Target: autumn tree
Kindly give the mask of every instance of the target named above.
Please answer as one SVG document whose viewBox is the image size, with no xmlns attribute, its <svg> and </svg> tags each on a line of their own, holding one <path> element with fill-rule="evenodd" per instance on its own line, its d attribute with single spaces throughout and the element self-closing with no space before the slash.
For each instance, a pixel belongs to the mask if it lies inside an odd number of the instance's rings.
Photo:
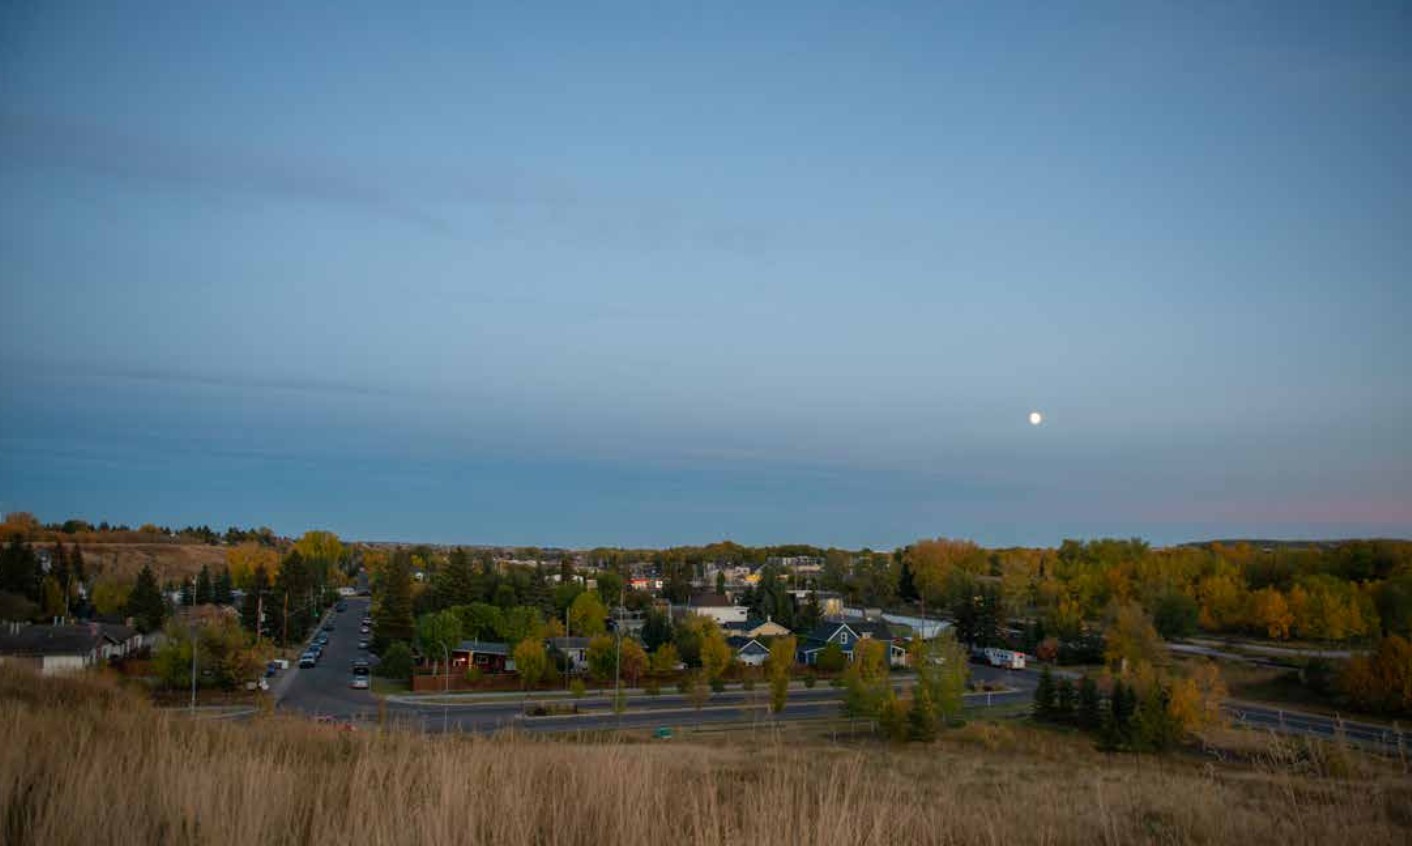
<svg viewBox="0 0 1412 846">
<path fill-rule="evenodd" d="M 548 669 L 548 657 L 543 642 L 532 638 L 528 638 L 518 642 L 513 651 L 513 659 L 523 687 L 526 690 L 535 686 L 544 676 Z"/>
<path fill-rule="evenodd" d="M 708 681 L 713 682 L 721 678 L 730 664 L 733 657 L 731 649 L 720 629 L 711 620 L 709 625 L 703 627 L 700 642 L 700 655 L 701 665 L 706 674 Z"/>
<path fill-rule="evenodd" d="M 1193 734 L 1224 723 L 1221 708 L 1228 691 L 1218 667 L 1214 662 L 1204 661 L 1199 664 L 1184 678 L 1171 682 L 1167 709 L 1182 733 Z"/>
<path fill-rule="evenodd" d="M 649 662 L 648 657 L 641 644 L 631 638 L 622 638 L 621 645 L 620 672 L 630 686 L 635 686 L 643 674 L 647 671 Z"/>
<path fill-rule="evenodd" d="M 680 658 L 674 644 L 670 642 L 663 642 L 652 653 L 650 662 L 651 670 L 654 674 L 665 675 L 676 671 Z"/>
<path fill-rule="evenodd" d="M 776 714 L 785 709 L 797 645 L 796 639 L 792 636 L 777 638 L 771 643 L 767 669 L 770 681 L 771 698 L 770 703 L 771 711 Z"/>
<path fill-rule="evenodd" d="M 1106 635 L 1105 660 L 1110 666 L 1123 672 L 1140 664 L 1154 664 L 1162 658 L 1164 646 L 1151 621 L 1136 603 L 1122 603 L 1114 606 L 1110 613 L 1110 622 Z"/>
<path fill-rule="evenodd" d="M 939 606 L 943 604 L 959 582 L 963 582 L 973 576 L 981 574 L 986 570 L 985 552 L 972 541 L 939 538 L 932 540 L 921 540 L 913 544 L 904 555 L 916 589 L 921 598 L 930 605 Z"/>
<path fill-rule="evenodd" d="M 1249 617 L 1251 624 L 1256 627 L 1269 638 L 1283 640 L 1289 637 L 1295 618 L 1283 593 L 1275 587 L 1267 587 L 1251 593 Z"/>
<path fill-rule="evenodd" d="M 617 668 L 617 644 L 614 638 L 604 634 L 600 634 L 591 638 L 586 651 L 586 658 L 589 675 L 601 684 L 612 678 Z"/>
<path fill-rule="evenodd" d="M 234 586 L 244 589 L 249 589 L 256 569 L 263 568 L 268 579 L 273 580 L 278 576 L 279 554 L 274 548 L 253 542 L 246 542 L 226 549 L 226 557 L 227 567 Z"/>
<path fill-rule="evenodd" d="M 575 636 L 590 637 L 603 634 L 606 630 L 607 608 L 595 592 L 584 592 L 575 597 L 568 611 L 569 623 L 568 630 Z"/>
</svg>

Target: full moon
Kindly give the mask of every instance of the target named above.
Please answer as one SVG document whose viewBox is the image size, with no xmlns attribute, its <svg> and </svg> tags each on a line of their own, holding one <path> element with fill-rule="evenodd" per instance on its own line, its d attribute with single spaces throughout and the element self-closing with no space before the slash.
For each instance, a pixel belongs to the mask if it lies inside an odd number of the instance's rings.
<svg viewBox="0 0 1412 846">
<path fill-rule="evenodd" d="M 1036 426 L 1040 425 L 1043 421 L 1043 417 L 1041 413 L 1037 411 L 1032 411 L 1028 418 L 1031 425 Z"/>
</svg>

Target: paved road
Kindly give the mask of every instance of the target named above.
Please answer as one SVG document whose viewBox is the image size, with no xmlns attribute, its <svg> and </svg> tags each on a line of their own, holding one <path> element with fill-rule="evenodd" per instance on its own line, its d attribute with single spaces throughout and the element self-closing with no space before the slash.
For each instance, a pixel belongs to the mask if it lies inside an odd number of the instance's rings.
<svg viewBox="0 0 1412 846">
<path fill-rule="evenodd" d="M 1399 731 L 1384 725 L 1344 720 L 1301 712 L 1292 712 L 1263 704 L 1239 701 L 1226 703 L 1223 710 L 1236 723 L 1255 730 L 1271 731 L 1282 734 L 1299 735 L 1332 740 L 1340 735 L 1353 744 L 1389 752 L 1396 751 L 1399 747 L 1406 751 L 1412 744 L 1412 736 L 1407 735 L 1406 730 Z"/>
<path fill-rule="evenodd" d="M 351 663 L 355 658 L 368 656 L 357 648 L 360 621 L 367 612 L 371 604 L 367 598 L 347 599 L 347 610 L 341 613 L 329 612 L 328 619 L 334 621 L 336 627 L 318 665 L 310 669 L 298 669 L 295 663 L 285 672 L 293 677 L 281 680 L 276 689 L 279 694 L 278 709 L 293 710 L 312 715 L 333 715 L 347 720 L 357 714 L 374 714 L 377 709 L 377 699 L 367 690 L 355 690 L 349 687 L 352 678 Z"/>
</svg>

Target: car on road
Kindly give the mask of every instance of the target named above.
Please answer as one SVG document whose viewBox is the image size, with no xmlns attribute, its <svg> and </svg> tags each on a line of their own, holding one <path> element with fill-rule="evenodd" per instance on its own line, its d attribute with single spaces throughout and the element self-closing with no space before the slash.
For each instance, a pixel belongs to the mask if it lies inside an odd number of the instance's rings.
<svg viewBox="0 0 1412 846">
<path fill-rule="evenodd" d="M 264 675 L 267 678 L 272 677 L 278 673 L 280 669 L 280 664 L 274 660 L 267 663 Z"/>
<path fill-rule="evenodd" d="M 329 638 L 326 633 L 321 633 L 314 639 L 314 643 L 322 646 L 328 642 Z"/>
<path fill-rule="evenodd" d="M 370 685 L 369 677 L 366 675 L 354 675 L 350 683 L 350 687 L 354 689 L 369 689 Z"/>
<path fill-rule="evenodd" d="M 315 667 L 318 659 L 317 656 L 311 653 L 304 653 L 299 660 L 299 667 L 302 669 L 307 669 Z"/>
<path fill-rule="evenodd" d="M 341 601 L 336 604 L 335 608 L 336 612 L 341 613 L 347 611 L 347 603 L 342 601 Z"/>
<path fill-rule="evenodd" d="M 363 650 L 367 650 L 370 645 L 370 641 L 366 639 L 360 639 L 358 642 L 358 649 Z"/>
<path fill-rule="evenodd" d="M 329 621 L 322 626 L 322 631 L 327 632 L 334 632 L 336 627 L 333 621 Z"/>
<path fill-rule="evenodd" d="M 370 662 L 365 658 L 360 658 L 352 661 L 352 672 L 356 675 L 368 675 L 370 672 Z"/>
</svg>

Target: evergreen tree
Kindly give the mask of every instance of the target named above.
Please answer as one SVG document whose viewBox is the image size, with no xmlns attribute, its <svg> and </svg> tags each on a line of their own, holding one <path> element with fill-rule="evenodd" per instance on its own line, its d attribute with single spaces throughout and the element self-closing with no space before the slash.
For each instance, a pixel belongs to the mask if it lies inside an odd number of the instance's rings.
<svg viewBox="0 0 1412 846">
<path fill-rule="evenodd" d="M 214 603 L 221 605 L 229 605 L 233 603 L 233 583 L 229 568 L 223 567 L 215 580 L 213 591 Z"/>
<path fill-rule="evenodd" d="M 1044 721 L 1052 720 L 1055 716 L 1056 702 L 1056 693 L 1054 679 L 1050 668 L 1046 664 L 1043 668 L 1035 690 L 1033 713 L 1036 719 Z"/>
<path fill-rule="evenodd" d="M 1102 720 L 1100 695 L 1096 683 L 1085 674 L 1080 681 L 1078 689 L 1078 704 L 1076 716 L 1077 722 L 1080 728 L 1089 731 L 1099 729 Z"/>
<path fill-rule="evenodd" d="M 660 645 L 673 642 L 674 636 L 673 628 L 670 619 L 664 612 L 653 609 L 646 614 L 641 634 L 644 644 L 649 651 L 656 651 Z"/>
<path fill-rule="evenodd" d="M 407 555 L 399 551 L 389 563 L 383 585 L 382 595 L 377 606 L 377 631 L 379 640 L 410 641 L 416 632 L 412 606 L 410 562 Z"/>
<path fill-rule="evenodd" d="M 252 575 L 249 589 L 245 592 L 240 609 L 242 627 L 258 636 L 268 634 L 266 626 L 260 626 L 259 615 L 263 609 L 266 620 L 272 619 L 274 608 L 270 606 L 271 593 L 267 571 L 262 564 L 257 566 Z"/>
<path fill-rule="evenodd" d="M 823 614 L 816 591 L 810 590 L 805 604 L 795 617 L 795 629 L 799 631 L 808 632 L 817 627 L 822 620 Z"/>
<path fill-rule="evenodd" d="M 915 586 L 915 576 L 908 557 L 902 549 L 893 554 L 895 559 L 901 559 L 900 572 L 898 584 L 898 597 L 902 600 L 908 602 L 914 602 L 918 600 L 919 594 Z"/>
<path fill-rule="evenodd" d="M 468 605 L 481 599 L 476 577 L 474 565 L 469 554 L 463 548 L 457 547 L 449 554 L 447 564 L 438 575 L 433 587 L 441 607 L 448 608 L 463 605 Z"/>
<path fill-rule="evenodd" d="M 41 603 L 41 572 L 38 559 L 29 545 L 25 543 L 20 533 L 15 533 L 0 556 L 0 590 L 20 595 L 37 604 Z"/>
<path fill-rule="evenodd" d="M 1155 681 L 1136 703 L 1132 719 L 1132 741 L 1135 748 L 1145 751 L 1164 752 L 1176 746 L 1182 737 L 1183 729 L 1181 723 L 1170 713 L 1170 688 Z"/>
<path fill-rule="evenodd" d="M 195 595 L 193 582 L 184 580 L 180 584 L 180 605 L 189 607 L 195 605 Z"/>
<path fill-rule="evenodd" d="M 1070 679 L 1062 678 L 1057 681 L 1056 689 L 1054 718 L 1060 722 L 1071 723 L 1075 719 L 1076 691 Z"/>
<path fill-rule="evenodd" d="M 195 603 L 199 605 L 211 604 L 214 600 L 214 588 L 209 566 L 203 565 L 197 577 L 194 593 Z"/>
<path fill-rule="evenodd" d="M 84 559 L 82 551 L 78 544 L 74 543 L 71 548 L 69 556 L 70 571 L 72 579 L 72 584 L 75 591 L 86 585 L 87 578 Z"/>
<path fill-rule="evenodd" d="M 126 611 L 127 615 L 133 618 L 135 626 L 144 634 L 160 629 L 166 616 L 166 604 L 155 576 L 149 566 L 143 566 L 129 595 Z"/>
<path fill-rule="evenodd" d="M 287 643 L 299 641 L 316 618 L 315 599 L 315 587 L 312 574 L 303 556 L 296 548 L 282 561 L 276 583 L 280 601 L 281 638 Z"/>
<path fill-rule="evenodd" d="M 553 591 L 548 579 L 548 575 L 542 563 L 537 565 L 533 572 L 526 591 L 525 604 L 538 609 L 547 620 L 556 617 L 556 610 Z"/>
<path fill-rule="evenodd" d="M 907 715 L 908 735 L 911 740 L 929 742 L 935 739 L 937 734 L 937 724 L 936 709 L 930 698 L 930 693 L 926 685 L 916 685 L 913 690 L 913 699 Z"/>
<path fill-rule="evenodd" d="M 724 596 L 726 592 L 726 584 L 724 570 L 718 570 L 716 574 L 715 585 L 715 589 L 717 594 Z"/>
</svg>

